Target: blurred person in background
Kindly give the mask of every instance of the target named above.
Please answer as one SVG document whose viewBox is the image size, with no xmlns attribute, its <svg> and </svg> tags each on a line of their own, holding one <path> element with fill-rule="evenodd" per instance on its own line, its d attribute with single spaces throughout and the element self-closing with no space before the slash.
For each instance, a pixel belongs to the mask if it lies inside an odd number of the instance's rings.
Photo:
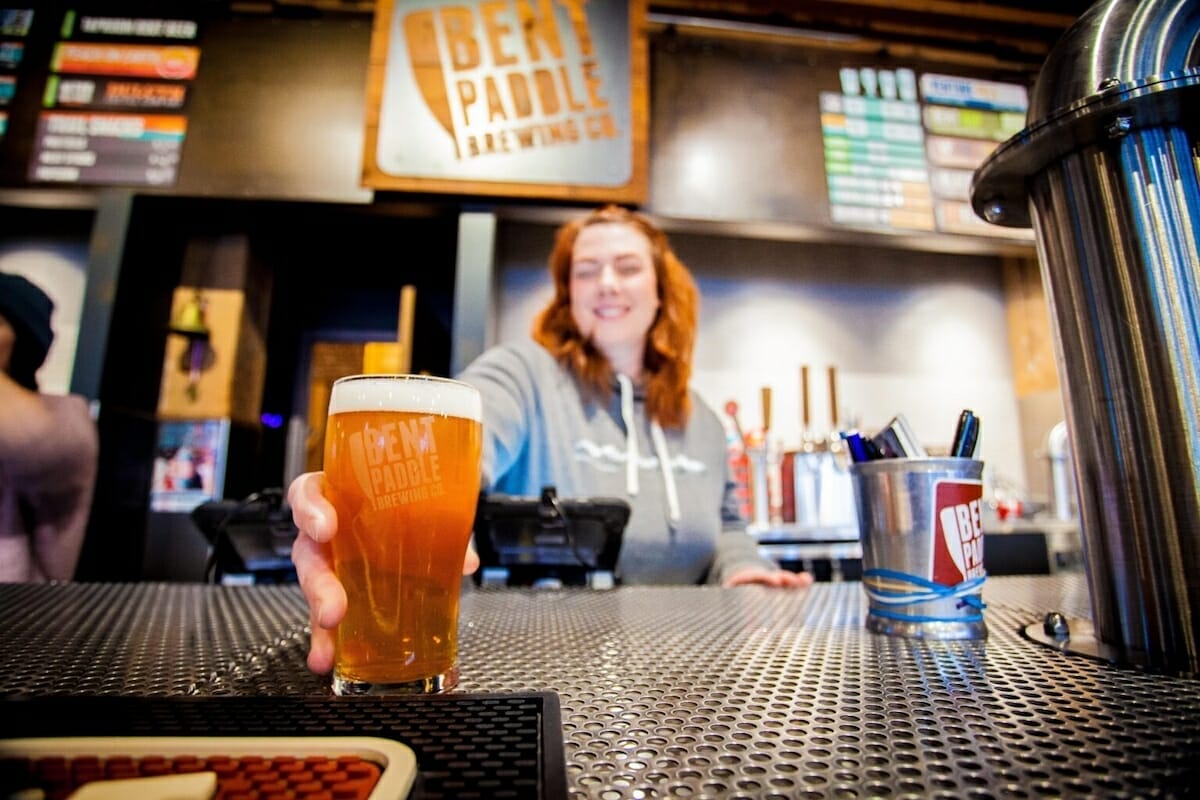
<svg viewBox="0 0 1200 800">
<path fill-rule="evenodd" d="M 689 271 L 672 250 L 664 232 L 644 215 L 610 204 L 562 225 L 548 263 L 555 294 L 534 323 L 531 341 L 498 346 L 482 354 L 457 377 L 481 390 L 484 440 L 481 485 L 484 492 L 537 497 L 545 486 L 555 486 L 560 497 L 611 496 L 624 498 L 632 507 L 615 572 L 622 584 L 691 584 L 706 582 L 730 587 L 748 584 L 800 589 L 811 584 L 812 575 L 784 570 L 761 555 L 741 516 L 728 466 L 725 429 L 717 416 L 689 386 L 700 296 Z M 313 633 L 308 665 L 316 672 L 328 672 L 333 662 L 333 630 L 345 613 L 346 595 L 333 570 L 329 541 L 337 532 L 336 514 L 323 494 L 322 472 L 297 476 L 288 493 L 299 535 L 292 556 L 310 609 Z M 478 568 L 477 554 L 468 549 L 464 575 Z"/>
<path fill-rule="evenodd" d="M 98 434 L 84 397 L 40 393 L 36 377 L 53 341 L 51 318 L 54 304 L 42 289 L 20 275 L 0 273 L 0 582 L 38 582 L 73 579 L 87 526 L 97 468 Z"/>
</svg>

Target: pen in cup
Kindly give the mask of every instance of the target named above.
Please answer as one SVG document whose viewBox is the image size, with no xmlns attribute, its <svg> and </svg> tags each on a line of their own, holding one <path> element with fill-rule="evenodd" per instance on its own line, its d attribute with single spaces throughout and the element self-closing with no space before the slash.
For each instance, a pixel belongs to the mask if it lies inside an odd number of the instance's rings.
<svg viewBox="0 0 1200 800">
<path fill-rule="evenodd" d="M 856 463 L 861 463 L 879 459 L 884 457 L 875 444 L 870 438 L 865 437 L 857 430 L 841 432 L 841 437 L 845 442 L 852 461 Z"/>
<path fill-rule="evenodd" d="M 870 456 L 866 448 L 864 439 L 858 431 L 848 431 L 841 434 L 842 438 L 845 442 L 852 461 L 855 463 L 862 463 L 871 460 Z"/>
<path fill-rule="evenodd" d="M 960 415 L 950 452 L 951 457 L 972 458 L 976 447 L 979 431 L 979 418 L 969 409 L 964 409 Z"/>
<path fill-rule="evenodd" d="M 928 454 L 920 443 L 903 414 L 897 414 L 872 440 L 884 458 L 925 458 Z"/>
</svg>

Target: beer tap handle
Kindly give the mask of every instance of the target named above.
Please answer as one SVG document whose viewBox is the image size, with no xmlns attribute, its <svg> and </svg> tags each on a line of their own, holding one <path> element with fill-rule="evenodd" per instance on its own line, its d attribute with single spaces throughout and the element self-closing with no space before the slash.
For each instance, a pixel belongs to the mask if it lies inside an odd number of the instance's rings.
<svg viewBox="0 0 1200 800">
<path fill-rule="evenodd" d="M 767 434 L 771 427 L 772 397 L 772 389 L 768 386 L 761 387 L 761 399 L 764 443 L 767 438 Z"/>
<path fill-rule="evenodd" d="M 828 368 L 828 378 L 830 405 L 830 413 L 833 433 L 839 431 L 839 417 L 837 391 L 837 368 L 831 364 Z"/>
<path fill-rule="evenodd" d="M 809 369 L 808 365 L 801 365 L 801 390 L 802 412 L 802 423 L 801 434 L 802 446 L 806 449 L 811 441 L 811 417 L 809 383 Z"/>
<path fill-rule="evenodd" d="M 737 402 L 733 400 L 728 400 L 725 405 L 725 411 L 732 421 L 738 437 L 744 450 L 749 446 L 743 429 L 740 422 L 738 415 L 739 408 Z"/>
</svg>

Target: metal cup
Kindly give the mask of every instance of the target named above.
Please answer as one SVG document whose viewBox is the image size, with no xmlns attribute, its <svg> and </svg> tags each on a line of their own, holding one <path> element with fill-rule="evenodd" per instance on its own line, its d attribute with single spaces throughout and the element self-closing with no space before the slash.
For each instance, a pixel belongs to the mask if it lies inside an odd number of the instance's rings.
<svg viewBox="0 0 1200 800">
<path fill-rule="evenodd" d="M 863 558 L 863 586 L 870 604 L 865 627 L 874 632 L 914 638 L 945 640 L 980 639 L 987 637 L 981 593 L 984 580 L 982 512 L 983 484 L 981 480 L 983 461 L 962 458 L 892 458 L 852 464 L 850 469 L 859 521 Z"/>
</svg>

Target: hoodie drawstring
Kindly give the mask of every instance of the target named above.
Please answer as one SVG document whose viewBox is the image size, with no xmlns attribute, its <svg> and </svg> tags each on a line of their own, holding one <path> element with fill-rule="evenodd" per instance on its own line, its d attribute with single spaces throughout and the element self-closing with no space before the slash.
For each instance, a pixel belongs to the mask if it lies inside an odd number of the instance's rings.
<svg viewBox="0 0 1200 800">
<path fill-rule="evenodd" d="M 668 507 L 669 518 L 671 522 L 678 522 L 681 516 L 676 484 L 663 430 L 657 421 L 652 421 L 650 426 L 651 436 L 662 473 Z"/>
<path fill-rule="evenodd" d="M 626 430 L 626 491 L 631 496 L 637 496 L 639 489 L 639 479 L 638 474 L 639 458 L 637 428 L 635 424 L 633 388 L 631 380 L 625 374 L 618 374 L 617 379 L 621 392 L 620 403 L 622 420 Z M 650 423 L 651 438 L 664 483 L 669 519 L 672 523 L 680 521 L 681 515 L 677 487 L 663 430 L 655 420 Z"/>
<path fill-rule="evenodd" d="M 632 383 L 628 376 L 618 373 L 617 378 L 621 392 L 620 403 L 622 420 L 626 430 L 626 491 L 631 496 L 636 496 L 639 491 L 638 464 L 639 459 L 637 437 L 637 430 L 634 419 L 634 403 Z"/>
</svg>

